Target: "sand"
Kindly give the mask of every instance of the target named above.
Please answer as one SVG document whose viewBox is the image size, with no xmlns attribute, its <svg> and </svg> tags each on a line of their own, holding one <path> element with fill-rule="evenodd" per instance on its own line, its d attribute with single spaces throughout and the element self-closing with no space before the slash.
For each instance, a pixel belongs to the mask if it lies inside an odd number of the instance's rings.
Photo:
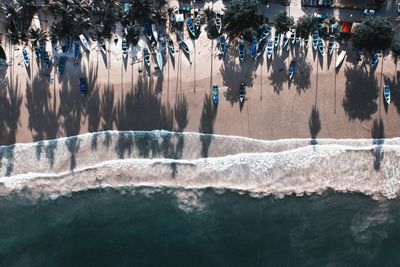
<svg viewBox="0 0 400 267">
<path fill-rule="evenodd" d="M 272 60 L 268 60 L 266 54 L 256 62 L 250 58 L 250 47 L 248 43 L 245 64 L 239 64 L 237 46 L 230 42 L 228 54 L 224 60 L 217 58 L 217 40 L 208 40 L 204 24 L 200 38 L 194 42 L 188 38 L 188 31 L 184 32 L 185 40 L 190 45 L 192 65 L 178 48 L 175 36 L 176 59 L 174 65 L 167 53 L 164 57 L 167 61 L 162 72 L 154 68 L 156 64 L 152 55 L 150 72 L 145 66 L 140 53 L 135 53 L 134 48 L 125 64 L 122 58 L 120 38 L 117 45 L 111 44 L 107 56 L 103 55 L 95 42 L 91 42 L 92 50 L 81 57 L 78 65 L 74 64 L 72 55 L 68 60 L 66 69 L 61 77 L 56 77 L 54 64 L 51 72 L 42 71 L 31 52 L 31 67 L 27 70 L 22 62 L 21 47 L 12 47 L 5 43 L 6 53 L 14 59 L 8 68 L 1 67 L 0 79 L 2 83 L 0 104 L 8 109 L 0 115 L 0 144 L 22 143 L 105 130 L 151 130 L 156 129 L 237 135 L 260 139 L 311 138 L 369 138 L 398 136 L 400 131 L 399 120 L 400 103 L 398 99 L 397 81 L 394 77 L 396 68 L 390 56 L 381 58 L 376 70 L 371 72 L 367 57 L 356 64 L 350 48 L 344 43 L 339 45 L 349 53 L 339 71 L 335 73 L 335 55 L 320 57 L 310 46 L 306 52 L 302 47 L 283 52 L 280 46 L 274 54 Z M 382 91 L 385 83 L 390 83 L 392 90 L 392 104 L 385 106 Z M 220 100 L 218 106 L 212 105 L 211 84 L 218 84 L 220 89 Z M 79 94 L 79 77 L 85 77 L 88 82 L 89 94 L 85 97 Z M 294 81 L 288 82 L 288 67 L 293 58 L 298 63 Z M 243 105 L 239 104 L 239 86 L 241 81 L 246 83 L 246 99 Z M 139 44 L 145 45 L 145 38 Z M 52 49 L 49 43 L 47 50 Z"/>
</svg>

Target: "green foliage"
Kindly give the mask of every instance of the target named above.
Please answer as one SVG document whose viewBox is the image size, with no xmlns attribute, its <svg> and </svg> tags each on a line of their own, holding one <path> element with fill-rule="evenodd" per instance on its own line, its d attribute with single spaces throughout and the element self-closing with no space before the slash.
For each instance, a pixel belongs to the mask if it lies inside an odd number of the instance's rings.
<svg viewBox="0 0 400 267">
<path fill-rule="evenodd" d="M 259 5 L 259 0 L 245 0 L 247 1 L 239 0 L 232 0 L 226 4 L 225 13 L 223 17 L 223 25 L 227 31 L 231 33 L 235 36 L 238 36 L 242 34 L 247 30 L 252 27 L 257 29 L 263 22 L 264 17 L 256 13 Z"/>
<path fill-rule="evenodd" d="M 205 13 L 207 20 L 207 27 L 206 25 L 207 37 L 210 39 L 214 39 L 218 37 L 219 35 L 216 28 L 215 20 L 216 14 L 211 9 L 207 8 L 205 11 Z"/>
<path fill-rule="evenodd" d="M 394 31 L 392 26 L 388 19 L 388 18 L 379 16 L 373 17 L 372 16 L 365 19 L 356 29 L 352 37 L 353 42 L 355 47 L 371 52 L 375 49 L 384 50 L 390 47 L 392 42 Z"/>
<path fill-rule="evenodd" d="M 280 34 L 284 33 L 290 30 L 294 25 L 294 21 L 293 17 L 289 17 L 285 11 L 281 11 L 283 12 L 278 13 L 275 18 L 276 26 L 275 24 L 276 31 Z"/>
<path fill-rule="evenodd" d="M 302 15 L 297 21 L 296 28 L 296 32 L 299 33 L 302 38 L 306 38 L 313 32 L 317 30 L 318 30 L 318 28 L 319 22 L 317 17 L 306 15 Z"/>
<path fill-rule="evenodd" d="M 124 32 L 124 37 L 126 38 L 127 42 L 132 44 L 135 45 L 137 44 L 140 38 L 141 27 L 139 25 L 135 24 L 134 25 L 130 25 L 125 28 L 126 30 L 125 34 Z"/>
<path fill-rule="evenodd" d="M 395 64 L 397 64 L 397 63 L 400 58 L 400 43 L 396 41 L 392 43 L 391 47 L 392 57 Z"/>
</svg>

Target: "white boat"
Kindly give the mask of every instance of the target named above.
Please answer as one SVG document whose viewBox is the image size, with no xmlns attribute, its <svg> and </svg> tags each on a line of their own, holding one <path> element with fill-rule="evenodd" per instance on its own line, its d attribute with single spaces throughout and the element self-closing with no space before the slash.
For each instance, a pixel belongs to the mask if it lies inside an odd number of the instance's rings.
<svg viewBox="0 0 400 267">
<path fill-rule="evenodd" d="M 126 40 L 124 39 L 122 42 L 121 47 L 124 60 L 126 58 L 127 58 L 129 47 L 129 46 Z"/>
<path fill-rule="evenodd" d="M 196 31 L 199 31 L 201 26 L 201 15 L 197 15 L 196 18 L 195 25 Z"/>
<path fill-rule="evenodd" d="M 146 65 L 150 67 L 150 53 L 148 49 L 146 48 L 143 49 L 144 60 L 146 64 Z"/>
<path fill-rule="evenodd" d="M 106 48 L 106 46 L 105 41 L 102 37 L 99 41 L 99 45 L 101 50 L 105 55 L 107 51 Z"/>
<path fill-rule="evenodd" d="M 161 72 L 163 69 L 163 58 L 161 53 L 158 49 L 156 53 L 156 58 L 157 64 Z"/>
<path fill-rule="evenodd" d="M 79 37 L 80 41 L 81 41 L 84 48 L 89 51 L 91 50 L 86 38 L 85 37 L 83 34 L 80 34 Z"/>
<path fill-rule="evenodd" d="M 292 60 L 289 67 L 289 79 L 292 80 L 294 76 L 296 67 L 295 66 L 295 62 L 296 61 Z"/>
<path fill-rule="evenodd" d="M 342 50 L 336 60 L 336 68 L 338 68 L 340 66 L 344 59 L 346 55 L 346 51 L 343 50 L 343 52 Z"/>
<path fill-rule="evenodd" d="M 34 14 L 32 21 L 33 21 L 33 25 L 35 29 L 35 30 L 39 30 L 41 29 L 39 16 L 36 14 L 35 16 Z"/>
<path fill-rule="evenodd" d="M 329 54 L 332 55 L 334 47 L 335 40 L 335 36 L 334 35 L 330 35 L 329 39 L 328 48 Z"/>
<path fill-rule="evenodd" d="M 239 99 L 241 103 L 244 101 L 246 92 L 245 87 L 245 83 L 243 82 L 242 81 L 240 86 L 239 93 Z"/>
<path fill-rule="evenodd" d="M 151 27 L 154 40 L 157 42 L 158 38 L 158 33 L 157 26 L 155 24 L 151 24 Z"/>
<path fill-rule="evenodd" d="M 391 95 L 390 86 L 386 84 L 384 87 L 384 97 L 387 104 L 390 104 L 391 100 Z"/>
<path fill-rule="evenodd" d="M 279 36 L 278 32 L 275 32 L 274 41 L 274 47 L 277 48 L 279 43 Z"/>
<path fill-rule="evenodd" d="M 320 38 L 318 42 L 318 49 L 322 56 L 326 55 L 325 54 L 325 51 L 324 42 L 322 38 Z"/>
<path fill-rule="evenodd" d="M 268 40 L 267 47 L 267 53 L 268 59 L 271 59 L 273 50 L 273 44 L 272 40 Z"/>
<path fill-rule="evenodd" d="M 313 46 L 314 50 L 316 50 L 318 46 L 319 38 L 319 36 L 318 31 L 315 31 L 312 36 L 313 42 Z"/>
<path fill-rule="evenodd" d="M 217 13 L 216 16 L 216 27 L 218 34 L 220 34 L 222 29 L 222 15 L 221 13 Z"/>
</svg>

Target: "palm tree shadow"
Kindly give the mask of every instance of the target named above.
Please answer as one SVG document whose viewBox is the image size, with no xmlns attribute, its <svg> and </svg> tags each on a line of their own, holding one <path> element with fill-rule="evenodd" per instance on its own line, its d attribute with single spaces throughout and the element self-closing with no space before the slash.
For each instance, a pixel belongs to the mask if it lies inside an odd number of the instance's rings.
<svg viewBox="0 0 400 267">
<path fill-rule="evenodd" d="M 157 76 L 156 85 L 155 83 L 155 88 L 154 92 L 157 94 L 160 94 L 161 93 L 163 88 L 164 76 L 162 71 L 160 70 Z"/>
<path fill-rule="evenodd" d="M 310 134 L 312 139 L 310 143 L 312 144 L 310 145 L 316 145 L 317 143 L 316 138 L 321 129 L 321 123 L 318 108 L 314 105 L 312 108 L 311 114 L 309 120 L 309 126 Z"/>
<path fill-rule="evenodd" d="M 285 63 L 285 59 L 287 58 L 287 53 L 282 54 L 278 56 L 278 53 L 276 53 L 274 59 L 272 66 L 272 71 L 269 77 L 267 78 L 271 81 L 270 84 L 273 88 L 274 92 L 278 94 L 283 90 L 283 86 L 286 81 L 288 81 L 288 71 L 287 67 Z"/>
<path fill-rule="evenodd" d="M 297 92 L 299 93 L 304 92 L 311 87 L 311 81 L 312 65 L 311 63 L 307 61 L 307 57 L 304 53 L 300 52 L 299 52 L 297 57 L 296 58 L 297 73 L 295 74 L 293 82 L 296 86 Z"/>
<path fill-rule="evenodd" d="M 379 90 L 378 83 L 377 79 L 367 71 L 367 69 L 362 66 L 355 66 L 352 68 L 346 66 L 344 72 L 346 79 L 346 83 L 345 85 L 346 89 L 344 98 L 342 104 L 346 114 L 349 118 L 349 120 L 353 120 L 357 119 L 361 121 L 367 120 L 371 119 L 371 115 L 377 111 L 377 99 L 379 94 Z"/>
<path fill-rule="evenodd" d="M 383 158 L 384 153 L 383 146 L 385 139 L 384 129 L 384 125 L 382 119 L 380 118 L 374 120 L 372 129 L 371 130 L 371 136 L 372 134 L 374 148 L 372 152 L 374 155 L 374 170 L 379 171 L 381 166 L 381 162 Z"/>
<path fill-rule="evenodd" d="M 179 132 L 182 132 L 186 127 L 187 126 L 189 121 L 188 110 L 188 103 L 186 98 L 184 94 L 178 94 L 174 109 L 174 114 L 177 125 L 177 129 L 175 129 Z"/>
<path fill-rule="evenodd" d="M 101 55 L 106 68 L 108 68 L 108 61 L 107 54 L 104 54 L 101 50 L 100 53 Z"/>
<path fill-rule="evenodd" d="M 212 141 L 214 132 L 213 128 L 215 120 L 217 114 L 217 110 L 213 104 L 211 96 L 206 94 L 204 97 L 203 104 L 202 115 L 201 115 L 199 131 L 203 135 L 200 135 L 200 140 L 202 144 L 201 155 L 204 158 L 208 157 L 208 153 L 209 147 Z"/>
</svg>

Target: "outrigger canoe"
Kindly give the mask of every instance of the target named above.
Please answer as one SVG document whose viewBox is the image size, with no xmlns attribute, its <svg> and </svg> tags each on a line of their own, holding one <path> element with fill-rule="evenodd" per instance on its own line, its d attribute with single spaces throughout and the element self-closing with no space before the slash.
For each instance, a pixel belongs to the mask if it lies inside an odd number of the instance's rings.
<svg viewBox="0 0 400 267">
<path fill-rule="evenodd" d="M 84 48 L 88 51 L 89 51 L 91 50 L 86 38 L 85 37 L 83 34 L 80 34 L 79 37 L 80 41 L 81 41 Z"/>
<path fill-rule="evenodd" d="M 267 45 L 267 53 L 268 59 L 271 59 L 273 50 L 273 44 L 272 40 L 268 40 Z"/>
<path fill-rule="evenodd" d="M 384 97 L 387 104 L 390 104 L 391 100 L 391 95 L 390 86 L 386 84 L 384 87 Z"/>
<path fill-rule="evenodd" d="M 259 42 L 260 42 L 265 39 L 266 40 L 268 36 L 269 36 L 271 32 L 271 28 L 267 26 L 265 27 L 264 27 L 263 31 L 260 37 Z"/>
<path fill-rule="evenodd" d="M 24 63 L 27 68 L 29 67 L 30 61 L 28 53 L 26 49 L 24 47 L 22 50 L 22 54 Z"/>
<path fill-rule="evenodd" d="M 185 54 L 186 52 L 189 62 L 191 62 L 190 57 L 190 51 L 188 45 L 187 46 L 186 42 L 182 41 L 179 42 L 179 46 L 184 52 Z"/>
<path fill-rule="evenodd" d="M 216 29 L 219 35 L 220 33 L 221 35 L 222 25 L 222 15 L 221 13 L 217 13 L 216 16 Z"/>
<path fill-rule="evenodd" d="M 144 60 L 147 66 L 150 67 L 150 53 L 148 49 L 146 48 L 144 48 L 143 51 Z"/>
<path fill-rule="evenodd" d="M 241 82 L 239 90 L 239 99 L 241 103 L 244 101 L 246 92 L 245 89 L 245 83 L 243 82 Z"/>
<path fill-rule="evenodd" d="M 312 34 L 313 42 L 313 46 L 314 50 L 316 50 L 318 46 L 319 40 L 319 36 L 318 31 L 314 31 L 313 36 Z"/>
<path fill-rule="evenodd" d="M 196 33 L 194 27 L 193 22 L 191 18 L 187 18 L 186 22 L 187 28 L 190 34 L 193 38 L 196 37 Z"/>
<path fill-rule="evenodd" d="M 341 51 L 338 57 L 337 56 L 335 67 L 338 68 L 340 66 L 344 59 L 346 54 L 346 51 L 342 50 L 344 51 Z"/>
</svg>

